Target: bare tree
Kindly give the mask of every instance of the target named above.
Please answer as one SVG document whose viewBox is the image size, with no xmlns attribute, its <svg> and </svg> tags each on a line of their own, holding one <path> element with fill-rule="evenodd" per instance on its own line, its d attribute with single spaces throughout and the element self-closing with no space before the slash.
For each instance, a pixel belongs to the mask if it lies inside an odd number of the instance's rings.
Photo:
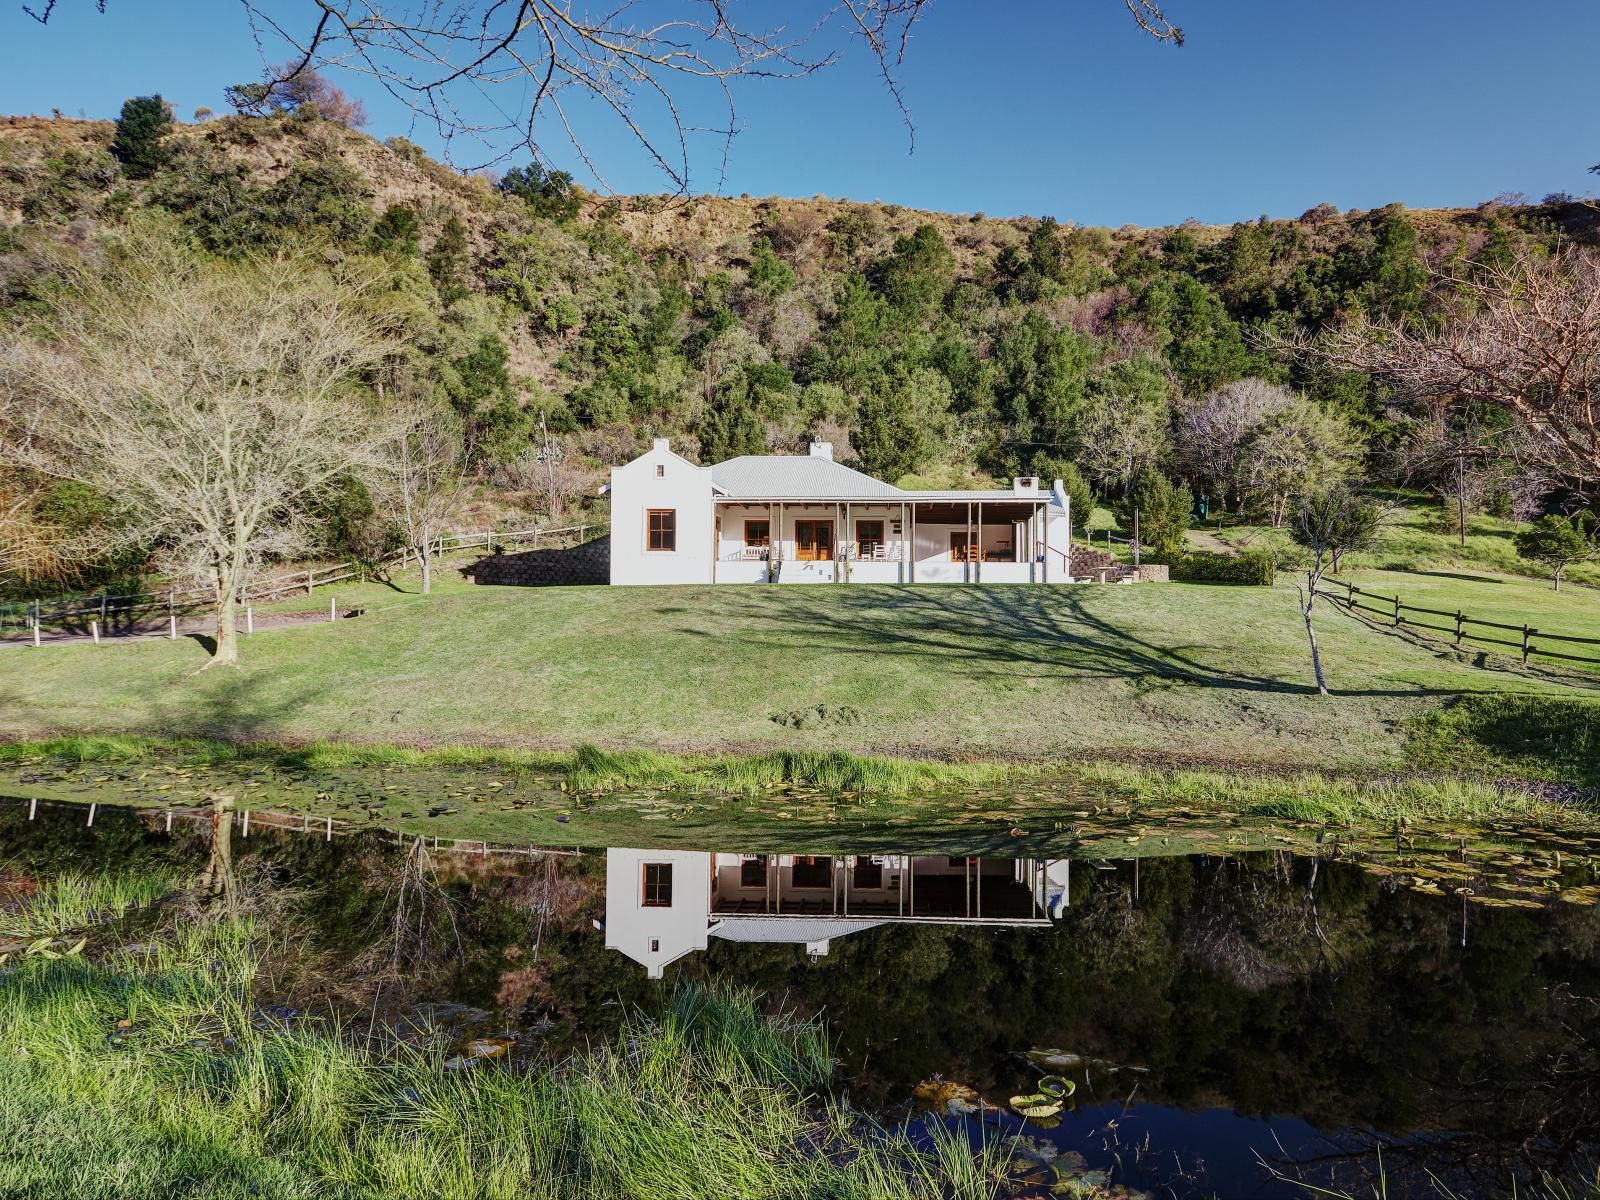
<svg viewBox="0 0 1600 1200">
<path fill-rule="evenodd" d="M 433 557 L 441 536 L 460 510 L 470 449 L 460 418 L 449 407 L 419 391 L 404 392 L 385 415 L 395 429 L 387 471 L 380 477 L 379 490 L 384 506 L 403 530 L 406 546 L 417 555 L 421 567 L 423 594 L 430 594 Z"/>
<path fill-rule="evenodd" d="M 1569 248 L 1542 258 L 1525 251 L 1505 266 L 1477 265 L 1471 273 L 1444 279 L 1454 311 L 1437 330 L 1358 320 L 1303 348 L 1341 366 L 1382 377 L 1410 397 L 1495 406 L 1508 412 L 1524 427 L 1539 466 L 1591 488 L 1600 487 L 1600 257 L 1591 251 Z"/>
<path fill-rule="evenodd" d="M 1319 588 L 1328 569 L 1336 569 L 1339 559 L 1347 552 L 1369 548 L 1375 542 L 1382 516 L 1377 506 L 1342 486 L 1313 493 L 1302 500 L 1292 531 L 1295 540 L 1309 551 L 1312 557 L 1304 585 L 1298 587 L 1300 606 L 1308 639 L 1318 695 L 1328 695 L 1320 652 L 1313 621 L 1313 611 Z"/>
<path fill-rule="evenodd" d="M 319 71 L 292 62 L 267 70 L 264 82 L 235 85 L 225 90 L 231 106 L 244 115 L 266 115 L 274 113 L 302 113 L 313 111 L 322 118 L 358 129 L 367 123 L 366 108 L 360 99 L 350 97 Z"/>
<path fill-rule="evenodd" d="M 740 79 L 804 78 L 836 63 L 853 37 L 862 40 L 910 129 L 910 117 L 897 80 L 914 26 L 930 0 L 797 0 L 783 7 L 796 27 L 755 28 L 743 22 L 730 0 L 677 0 L 652 6 L 633 0 L 591 8 L 568 0 L 313 0 L 305 25 L 288 25 L 281 5 L 263 0 L 239 0 L 260 45 L 271 38 L 294 53 L 268 82 L 287 83 L 306 70 L 333 66 L 362 75 L 435 129 L 447 144 L 464 135 L 497 148 L 490 162 L 527 150 L 543 162 L 551 139 L 566 139 L 603 187 L 607 186 L 580 133 L 591 108 L 612 116 L 682 195 L 690 189 L 690 135 L 708 132 L 721 143 L 723 171 L 738 123 L 732 86 Z M 1120 0 L 1140 28 L 1159 41 L 1182 46 L 1185 35 L 1153 0 Z M 700 128 L 686 115 L 691 93 L 708 89 L 725 115 L 718 128 Z M 23 11 L 47 24 L 61 0 L 36 0 Z M 494 115 L 481 119 L 473 114 L 488 108 Z"/>
<path fill-rule="evenodd" d="M 42 339 L 20 339 L 0 347 L 0 399 L 9 408 L 36 407 L 48 418 L 21 451 L 33 468 L 80 480 L 102 491 L 119 511 L 119 529 L 128 540 L 158 547 L 172 565 L 208 581 L 213 593 L 217 635 L 211 665 L 237 662 L 236 604 L 263 559 L 289 554 L 304 544 L 304 508 L 332 478 L 350 473 L 371 475 L 381 454 L 357 376 L 392 351 L 393 341 L 348 287 L 337 286 L 309 263 L 292 257 L 228 267 L 197 261 L 159 233 L 143 229 L 105 247 L 102 257 L 68 262 L 62 268 L 58 303 Z"/>
<path fill-rule="evenodd" d="M 1256 378 L 1246 378 L 1219 387 L 1180 411 L 1175 420 L 1175 449 L 1184 473 L 1214 489 L 1224 509 L 1231 494 L 1236 504 L 1241 501 L 1244 482 L 1249 478 L 1247 445 L 1251 437 L 1267 422 L 1292 404 L 1295 396 L 1288 388 Z"/>
<path fill-rule="evenodd" d="M 1438 496 L 1447 514 L 1452 512 L 1460 544 L 1465 545 L 1469 514 L 1481 510 L 1497 494 L 1509 498 L 1512 515 L 1525 520 L 1537 514 L 1541 498 L 1559 483 L 1538 465 L 1538 453 L 1530 453 L 1527 430 L 1497 409 L 1485 412 L 1481 407 L 1444 401 L 1427 401 L 1421 414 L 1405 421 L 1407 437 L 1398 450 L 1399 465 L 1408 481 L 1425 483 Z"/>
</svg>

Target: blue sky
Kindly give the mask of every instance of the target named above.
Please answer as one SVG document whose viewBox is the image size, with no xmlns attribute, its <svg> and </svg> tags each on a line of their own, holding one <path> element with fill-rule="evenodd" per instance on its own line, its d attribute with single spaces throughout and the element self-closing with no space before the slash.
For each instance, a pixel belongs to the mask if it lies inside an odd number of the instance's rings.
<svg viewBox="0 0 1600 1200">
<path fill-rule="evenodd" d="M 1559 11 L 1486 0 L 1406 4 L 1383 0 L 1301 5 L 1277 0 L 1170 0 L 1168 11 L 1190 35 L 1183 49 L 1157 44 L 1137 31 L 1118 0 L 936 0 L 919 24 L 901 80 L 917 126 L 916 151 L 870 60 L 857 48 L 832 70 L 800 81 L 747 81 L 738 89 L 740 132 L 723 192 L 799 196 L 821 194 L 959 212 L 1049 214 L 1087 224 L 1169 224 L 1193 216 L 1212 223 L 1297 214 L 1319 202 L 1366 209 L 1397 200 L 1413 207 L 1472 204 L 1502 192 L 1593 191 L 1600 182 L 1585 169 L 1600 158 L 1600 116 L 1591 94 L 1600 5 L 1570 5 Z M 238 5 L 228 0 L 110 0 L 102 17 L 91 0 L 62 0 L 48 29 L 24 16 L 19 0 L 0 0 L 0 111 L 110 117 L 129 95 L 159 90 L 186 116 L 200 104 L 221 110 L 224 86 L 259 76 L 262 58 Z M 590 150 L 619 191 L 661 191 L 666 184 L 615 124 L 585 121 Z M 437 152 L 439 140 L 360 78 L 333 76 L 368 102 L 374 135 L 404 134 Z M 717 189 L 717 140 L 705 137 L 695 147 L 695 190 Z M 791 12 L 813 0 L 752 0 L 753 15 Z M 554 138 L 547 145 L 556 164 L 584 174 L 570 149 Z M 721 114 L 693 93 L 687 99 L 692 120 L 710 122 Z M 305 23 L 305 0 L 280 0 L 283 19 Z M 487 152 L 458 145 L 457 161 L 472 162 Z"/>
</svg>

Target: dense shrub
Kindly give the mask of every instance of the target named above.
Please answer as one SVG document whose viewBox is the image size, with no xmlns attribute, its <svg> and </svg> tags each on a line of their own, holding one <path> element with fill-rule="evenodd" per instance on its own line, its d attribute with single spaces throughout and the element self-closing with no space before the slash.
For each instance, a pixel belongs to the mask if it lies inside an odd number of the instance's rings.
<svg viewBox="0 0 1600 1200">
<path fill-rule="evenodd" d="M 1170 565 L 1170 578 L 1174 581 L 1270 586 L 1275 582 L 1276 559 L 1269 550 L 1258 549 L 1248 551 L 1238 556 L 1226 556 L 1209 552 L 1191 551 L 1172 561 Z"/>
<path fill-rule="evenodd" d="M 166 161 L 166 152 L 161 140 L 173 124 L 168 104 L 158 95 L 131 98 L 122 105 L 111 147 L 112 153 L 123 165 L 125 171 L 131 178 L 147 178 Z"/>
</svg>

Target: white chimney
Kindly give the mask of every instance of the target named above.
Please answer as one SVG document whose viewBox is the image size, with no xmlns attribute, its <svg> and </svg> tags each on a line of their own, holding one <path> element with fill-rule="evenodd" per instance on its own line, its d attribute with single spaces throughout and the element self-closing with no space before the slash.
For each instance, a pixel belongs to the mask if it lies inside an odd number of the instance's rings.
<svg viewBox="0 0 1600 1200">
<path fill-rule="evenodd" d="M 1037 495 L 1039 491 L 1039 477 L 1013 477 L 1013 490 L 1015 495 Z"/>
<path fill-rule="evenodd" d="M 653 439 L 653 449 L 656 451 L 670 451 L 670 438 L 660 437 Z"/>
<path fill-rule="evenodd" d="M 810 444 L 809 451 L 810 457 L 817 457 L 833 461 L 833 446 L 831 442 L 814 440 Z"/>
</svg>

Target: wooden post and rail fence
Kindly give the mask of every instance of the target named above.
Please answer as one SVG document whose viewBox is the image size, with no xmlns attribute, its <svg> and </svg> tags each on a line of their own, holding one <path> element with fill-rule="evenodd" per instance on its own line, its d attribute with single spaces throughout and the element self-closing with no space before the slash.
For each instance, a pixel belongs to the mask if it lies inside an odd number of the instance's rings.
<svg viewBox="0 0 1600 1200">
<path fill-rule="evenodd" d="M 17 633 L 39 646 L 44 628 L 91 637 L 96 642 L 115 635 L 113 620 L 127 627 L 142 616 L 148 621 L 163 613 L 168 637 L 176 639 L 178 617 L 212 610 L 216 601 L 211 587 L 169 588 L 163 592 L 95 595 L 0 603 L 0 640 Z M 390 570 L 420 564 L 420 551 L 412 546 L 373 562 L 350 561 L 304 570 L 293 570 L 247 585 L 236 598 L 249 632 L 254 632 L 253 606 L 352 580 L 366 580 Z M 484 549 L 500 544 L 527 545 L 536 550 L 542 541 L 581 544 L 594 526 L 587 523 L 573 526 L 443 535 L 429 542 L 429 558 L 463 550 Z"/>
<path fill-rule="evenodd" d="M 1600 638 L 1587 638 L 1541 630 L 1528 624 L 1497 622 L 1469 616 L 1462 610 L 1443 610 L 1407 604 L 1399 596 L 1363 588 L 1350 582 L 1325 578 L 1315 593 L 1353 611 L 1361 611 L 1386 620 L 1397 628 L 1404 627 L 1448 635 L 1457 646 L 1470 642 L 1509 647 L 1526 666 L 1534 656 L 1600 667 Z M 1598 648 L 1593 654 L 1569 653 L 1547 648 L 1549 642 L 1568 646 L 1590 646 Z M 1408 613 L 1450 621 L 1447 625 L 1411 618 Z M 1475 632 L 1479 628 L 1493 631 L 1489 633 Z"/>
</svg>

